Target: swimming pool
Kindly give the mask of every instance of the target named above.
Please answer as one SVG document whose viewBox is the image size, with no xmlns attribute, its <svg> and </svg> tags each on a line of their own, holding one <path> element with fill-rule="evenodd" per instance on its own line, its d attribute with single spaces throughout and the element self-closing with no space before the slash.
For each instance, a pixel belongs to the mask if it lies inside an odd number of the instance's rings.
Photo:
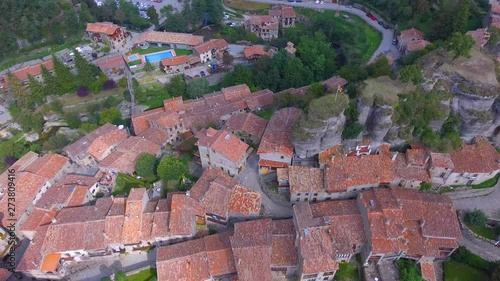
<svg viewBox="0 0 500 281">
<path fill-rule="evenodd" d="M 146 61 L 152 63 L 152 62 L 156 62 L 166 58 L 170 58 L 173 57 L 172 51 L 170 50 L 168 51 L 166 51 L 144 56 L 146 57 Z"/>
<path fill-rule="evenodd" d="M 129 61 L 133 61 L 138 59 L 140 58 L 136 55 L 132 55 L 128 57 Z"/>
</svg>

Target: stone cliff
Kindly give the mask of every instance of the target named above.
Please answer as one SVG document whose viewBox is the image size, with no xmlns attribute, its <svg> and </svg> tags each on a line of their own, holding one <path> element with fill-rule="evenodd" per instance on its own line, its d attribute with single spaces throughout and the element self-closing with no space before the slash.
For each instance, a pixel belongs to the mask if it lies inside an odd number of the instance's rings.
<svg viewBox="0 0 500 281">
<path fill-rule="evenodd" d="M 337 95 L 333 94 L 328 94 L 312 101 L 309 105 L 306 111 L 295 125 L 292 134 L 292 142 L 294 146 L 296 155 L 300 158 L 312 157 L 322 151 L 340 143 L 345 121 L 344 110 L 348 107 L 348 96 L 342 93 Z"/>
</svg>

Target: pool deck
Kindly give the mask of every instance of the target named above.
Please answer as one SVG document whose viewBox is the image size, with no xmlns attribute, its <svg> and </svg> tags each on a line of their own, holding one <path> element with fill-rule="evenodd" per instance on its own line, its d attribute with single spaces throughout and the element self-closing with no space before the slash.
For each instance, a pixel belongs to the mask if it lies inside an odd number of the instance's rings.
<svg viewBox="0 0 500 281">
<path fill-rule="evenodd" d="M 146 62 L 146 56 L 149 56 L 158 54 L 166 52 L 171 52 L 172 56 L 170 57 L 174 57 L 177 56 L 175 50 L 173 49 L 167 49 L 169 50 L 164 50 L 152 53 L 145 54 L 143 55 L 136 53 L 131 53 L 125 56 L 125 60 L 127 63 L 127 64 L 133 61 L 140 59 L 143 62 L 140 64 L 145 64 Z M 134 57 L 132 56 L 137 56 L 137 59 L 134 60 L 130 60 L 130 57 Z M 158 62 L 157 60 L 156 62 Z"/>
</svg>

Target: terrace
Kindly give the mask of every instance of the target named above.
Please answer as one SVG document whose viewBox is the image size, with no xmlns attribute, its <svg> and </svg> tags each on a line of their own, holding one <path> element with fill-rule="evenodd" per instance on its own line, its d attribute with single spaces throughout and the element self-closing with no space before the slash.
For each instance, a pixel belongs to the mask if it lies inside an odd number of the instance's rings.
<svg viewBox="0 0 500 281">
<path fill-rule="evenodd" d="M 194 52 L 190 50 L 180 49 L 174 49 L 167 47 L 150 47 L 145 49 L 139 48 L 133 49 L 130 53 L 125 56 L 125 59 L 129 66 L 133 66 L 145 64 L 147 62 L 154 63 L 158 62 L 162 59 L 182 55 L 190 55 Z"/>
</svg>

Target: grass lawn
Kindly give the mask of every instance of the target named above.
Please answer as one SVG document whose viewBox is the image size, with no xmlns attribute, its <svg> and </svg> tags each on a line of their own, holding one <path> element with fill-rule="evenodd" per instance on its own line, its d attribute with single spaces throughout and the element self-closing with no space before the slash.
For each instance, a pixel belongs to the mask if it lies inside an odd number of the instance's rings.
<svg viewBox="0 0 500 281">
<path fill-rule="evenodd" d="M 496 185 L 500 177 L 500 173 L 494 177 L 489 180 L 483 182 L 477 185 L 472 185 L 470 186 L 474 189 L 488 188 L 492 187 Z"/>
<path fill-rule="evenodd" d="M 253 2 L 248 1 L 244 0 L 224 0 L 224 4 L 229 7 L 234 9 L 243 10 L 255 11 L 260 10 L 267 9 L 271 8 L 269 4 Z"/>
<path fill-rule="evenodd" d="M 63 103 L 63 106 L 69 106 L 76 105 L 81 103 L 85 103 L 85 104 L 90 101 L 97 99 L 105 98 L 111 96 L 122 96 L 123 91 L 127 90 L 126 89 L 121 87 L 117 87 L 114 89 L 106 91 L 102 91 L 97 94 L 91 94 L 85 97 L 80 97 L 76 95 L 76 93 L 72 94 L 68 94 L 60 97 L 55 97 Z"/>
<path fill-rule="evenodd" d="M 131 61 L 127 64 L 130 66 L 138 65 L 142 63 L 142 60 L 138 59 L 138 60 Z"/>
<path fill-rule="evenodd" d="M 112 193 L 114 195 L 128 195 L 129 193 L 131 188 L 140 187 L 145 187 L 145 184 L 141 181 L 129 175 L 121 173 L 118 173 L 115 186 Z"/>
<path fill-rule="evenodd" d="M 488 274 L 480 270 L 463 263 L 458 262 L 453 260 L 444 262 L 444 281 L 477 281 L 479 280 L 486 281 L 490 280 Z"/>
<path fill-rule="evenodd" d="M 347 14 L 355 21 L 356 25 L 360 26 L 365 34 L 366 39 L 365 44 L 361 45 L 360 48 L 364 49 L 362 53 L 361 62 L 367 62 L 379 46 L 382 40 L 382 34 L 377 30 L 370 26 L 364 21 L 359 17 L 351 14 Z"/>
<path fill-rule="evenodd" d="M 193 52 L 192 50 L 180 49 L 174 49 L 177 56 L 183 55 L 187 55 L 187 56 L 192 54 Z"/>
<path fill-rule="evenodd" d="M 143 100 L 139 100 L 140 104 L 149 106 L 150 109 L 161 107 L 163 106 L 163 101 L 172 97 L 163 89 L 158 89 L 156 90 L 145 90 L 146 92 L 146 98 Z"/>
<path fill-rule="evenodd" d="M 150 268 L 141 271 L 135 274 L 128 276 L 127 276 L 126 280 L 129 281 L 147 281 L 151 279 L 152 277 L 156 277 L 157 275 L 157 270 L 154 268 Z"/>
<path fill-rule="evenodd" d="M 256 115 L 267 120 L 270 120 L 271 116 L 274 114 L 274 110 L 272 109 L 265 109 L 255 112 Z"/>
<path fill-rule="evenodd" d="M 335 280 L 340 281 L 356 281 L 360 280 L 357 267 L 352 264 L 348 262 L 343 262 L 339 264 L 339 269 L 335 274 Z"/>
<path fill-rule="evenodd" d="M 497 226 L 497 228 L 479 227 L 472 225 L 466 222 L 467 227 L 477 234 L 488 239 L 495 240 L 496 240 L 499 234 L 500 230 Z"/>
</svg>

